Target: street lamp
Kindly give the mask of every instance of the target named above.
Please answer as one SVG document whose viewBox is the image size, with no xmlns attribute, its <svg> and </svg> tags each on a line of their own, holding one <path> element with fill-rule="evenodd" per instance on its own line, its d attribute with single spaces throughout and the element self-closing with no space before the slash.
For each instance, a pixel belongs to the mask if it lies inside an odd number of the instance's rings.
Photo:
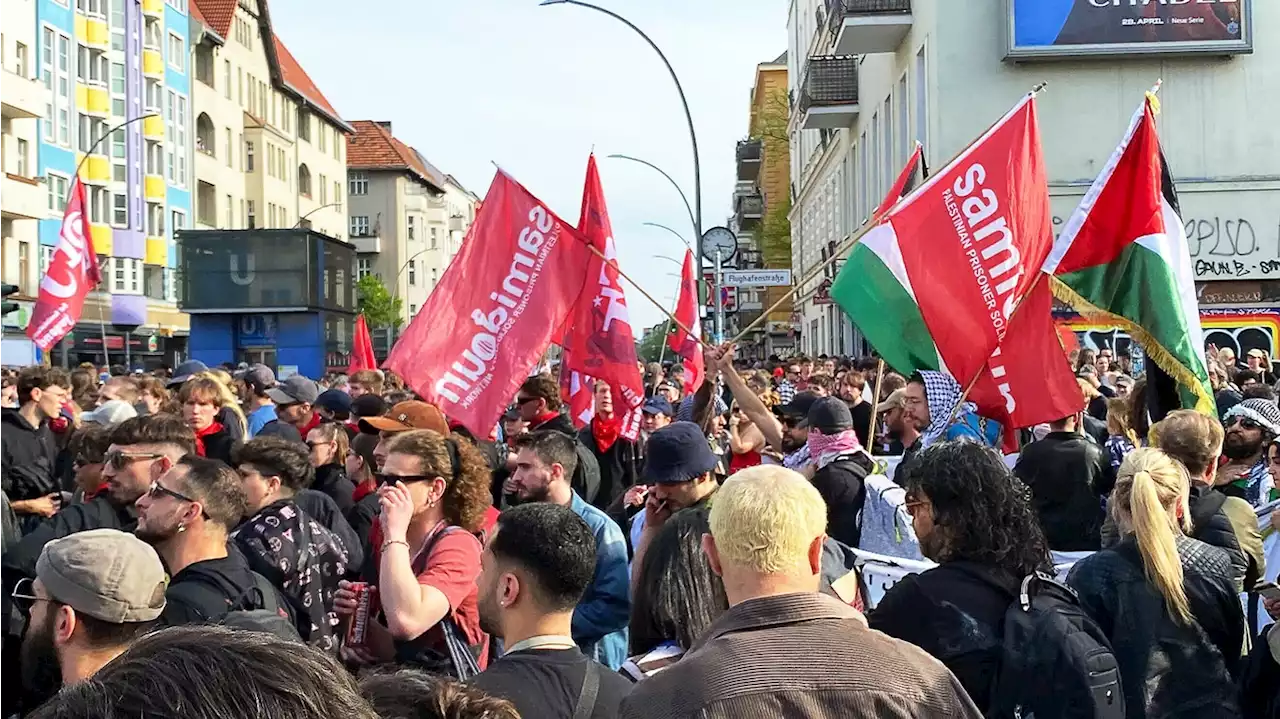
<svg viewBox="0 0 1280 719">
<path fill-rule="evenodd" d="M 643 225 L 660 228 L 665 230 L 676 236 L 688 249 L 693 250 L 687 239 L 682 235 L 668 226 L 652 222 L 644 222 Z"/>
<path fill-rule="evenodd" d="M 318 211 L 331 207 L 336 207 L 341 206 L 342 202 L 332 202 L 316 208 L 306 213 L 299 218 L 293 227 L 295 229 L 301 226 L 306 219 Z M 306 227 L 310 228 L 310 223 L 308 223 Z"/>
<path fill-rule="evenodd" d="M 689 132 L 693 158 L 695 189 L 695 210 L 691 218 L 694 225 L 697 248 L 697 260 L 699 273 L 701 273 L 702 261 L 702 214 L 700 165 L 696 134 L 692 118 L 683 88 L 673 68 L 665 55 L 652 39 L 630 21 L 611 10 L 579 0 L 544 0 L 539 5 L 570 4 L 598 11 L 620 21 L 643 38 L 658 55 L 664 64 L 676 87 L 683 109 Z"/>
<path fill-rule="evenodd" d="M 675 180 L 664 170 L 660 167 L 648 161 L 643 159 L 621 154 L 611 154 L 606 157 L 613 159 L 624 159 L 642 164 L 658 172 L 674 187 L 684 203 L 692 226 L 697 233 L 699 230 L 700 222 L 695 216 L 686 195 L 683 190 Z M 681 240 L 688 244 L 682 236 Z"/>
<path fill-rule="evenodd" d="M 674 263 L 683 268 L 683 262 L 669 256 L 656 254 L 650 256 L 654 258 L 666 260 Z"/>
</svg>

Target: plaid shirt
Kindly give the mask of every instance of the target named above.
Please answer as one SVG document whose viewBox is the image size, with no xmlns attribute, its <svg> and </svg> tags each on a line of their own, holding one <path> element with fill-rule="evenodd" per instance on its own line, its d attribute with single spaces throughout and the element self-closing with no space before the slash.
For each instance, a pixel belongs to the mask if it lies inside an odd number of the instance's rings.
<svg viewBox="0 0 1280 719">
<path fill-rule="evenodd" d="M 786 404 L 790 403 L 794 397 L 797 391 L 794 385 L 789 381 L 785 380 L 778 384 L 777 390 L 781 403 Z"/>
</svg>

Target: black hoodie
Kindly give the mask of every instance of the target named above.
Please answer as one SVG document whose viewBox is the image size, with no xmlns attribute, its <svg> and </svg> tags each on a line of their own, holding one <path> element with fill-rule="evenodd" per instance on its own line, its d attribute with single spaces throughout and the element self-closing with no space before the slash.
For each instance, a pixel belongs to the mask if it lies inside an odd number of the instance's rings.
<svg viewBox="0 0 1280 719">
<path fill-rule="evenodd" d="M 28 500 L 44 496 L 59 489 L 55 473 L 55 466 L 58 450 L 54 437 L 46 422 L 37 427 L 31 425 L 16 408 L 4 408 L 0 413 L 0 455 L 0 474 L 3 490 L 8 494 L 10 501 Z"/>
<path fill-rule="evenodd" d="M 600 467 L 596 457 L 588 447 L 580 441 L 569 417 L 563 414 L 558 415 L 536 426 L 530 426 L 529 431 L 553 430 L 566 435 L 575 440 L 578 459 L 578 463 L 571 478 L 571 487 L 585 501 L 590 504 L 595 504 L 599 494 L 601 483 Z"/>
<path fill-rule="evenodd" d="M 350 511 L 354 504 L 354 485 L 346 476 L 344 465 L 337 463 L 331 463 L 315 468 L 315 477 L 309 489 L 320 492 L 330 497 L 337 505 L 340 511 L 345 515 Z"/>
<path fill-rule="evenodd" d="M 189 565 L 172 576 L 166 594 L 166 605 L 161 617 L 162 623 L 169 626 L 220 622 L 229 610 L 239 604 L 254 585 L 253 575 L 244 557 L 234 544 L 228 544 L 226 557 L 200 561 Z"/>
</svg>

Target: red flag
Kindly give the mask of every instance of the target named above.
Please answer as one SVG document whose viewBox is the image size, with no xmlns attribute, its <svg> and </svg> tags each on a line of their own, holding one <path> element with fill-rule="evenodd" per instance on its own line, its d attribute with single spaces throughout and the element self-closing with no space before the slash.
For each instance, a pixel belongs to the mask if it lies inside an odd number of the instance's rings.
<svg viewBox="0 0 1280 719">
<path fill-rule="evenodd" d="M 644 404 L 644 387 L 637 365 L 635 338 L 630 325 L 627 306 L 616 263 L 616 251 L 607 210 L 594 156 L 590 155 L 588 163 L 579 221 L 577 229 L 604 257 L 593 254 L 588 267 L 587 281 L 561 333 L 564 350 L 561 368 L 562 382 L 572 382 L 574 373 L 580 375 L 578 392 L 570 394 L 571 409 L 577 402 L 578 410 L 585 411 L 593 407 L 594 401 L 591 379 L 603 380 L 612 387 L 615 412 L 624 413 Z M 576 421 L 581 412 L 575 411 L 570 414 Z M 638 434 L 638 425 L 633 435 L 626 438 L 634 439 Z"/>
<path fill-rule="evenodd" d="M 377 364 L 370 335 L 364 315 L 360 313 L 357 318 L 354 331 L 353 346 L 347 371 L 348 376 L 359 371 L 377 369 Z"/>
<path fill-rule="evenodd" d="M 478 435 L 486 436 L 548 345 L 553 331 L 564 323 L 580 292 L 593 256 L 583 237 L 504 172 L 498 171 L 460 251 L 390 354 L 384 365 L 400 374 L 420 396 Z"/>
<path fill-rule="evenodd" d="M 691 330 L 693 335 L 677 327 L 674 333 L 668 337 L 668 347 L 675 353 L 684 358 L 683 365 L 685 370 L 684 391 L 687 395 L 695 392 L 702 383 L 705 373 L 703 354 L 698 340 L 700 336 L 700 323 L 698 312 L 697 290 L 694 257 L 691 250 L 686 250 L 683 267 L 681 287 L 676 310 L 675 317 L 678 322 Z"/>
<path fill-rule="evenodd" d="M 66 335 L 80 319 L 86 294 L 100 282 L 100 275 L 88 220 L 84 186 L 78 176 L 72 181 L 57 245 L 46 273 L 41 282 L 38 295 L 27 329 L 27 334 L 41 350 L 46 351 Z"/>
<path fill-rule="evenodd" d="M 567 370 L 564 364 L 567 360 L 567 354 L 562 354 L 562 363 L 559 378 L 562 400 L 568 407 L 568 414 L 575 427 L 579 429 L 587 424 L 594 415 L 594 396 L 593 392 L 594 380 L 590 377 L 575 371 Z"/>
<path fill-rule="evenodd" d="M 907 194 L 913 190 L 928 172 L 924 172 L 922 144 L 917 141 L 913 152 L 883 200 L 873 213 L 873 222 L 878 222 Z"/>
</svg>

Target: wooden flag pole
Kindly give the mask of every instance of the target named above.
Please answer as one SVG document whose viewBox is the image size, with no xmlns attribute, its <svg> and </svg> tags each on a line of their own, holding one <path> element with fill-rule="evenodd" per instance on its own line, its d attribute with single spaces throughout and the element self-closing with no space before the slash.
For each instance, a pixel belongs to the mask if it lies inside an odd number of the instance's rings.
<svg viewBox="0 0 1280 719">
<path fill-rule="evenodd" d="M 877 374 L 874 389 L 872 403 L 872 408 L 868 430 L 868 442 L 873 444 L 875 437 L 877 411 L 882 384 L 886 366 L 883 358 L 879 358 L 877 366 Z M 866 448 L 870 452 L 870 448 Z"/>
<path fill-rule="evenodd" d="M 637 290 L 649 301 L 655 306 L 674 324 L 688 335 L 695 338 L 702 347 L 709 348 L 713 346 L 702 339 L 700 333 L 696 335 L 683 323 L 675 317 L 674 313 L 669 311 L 636 282 L 623 272 L 617 262 L 606 257 L 601 251 L 591 244 L 587 244 L 588 249 L 610 266 L 624 279 Z"/>
</svg>

